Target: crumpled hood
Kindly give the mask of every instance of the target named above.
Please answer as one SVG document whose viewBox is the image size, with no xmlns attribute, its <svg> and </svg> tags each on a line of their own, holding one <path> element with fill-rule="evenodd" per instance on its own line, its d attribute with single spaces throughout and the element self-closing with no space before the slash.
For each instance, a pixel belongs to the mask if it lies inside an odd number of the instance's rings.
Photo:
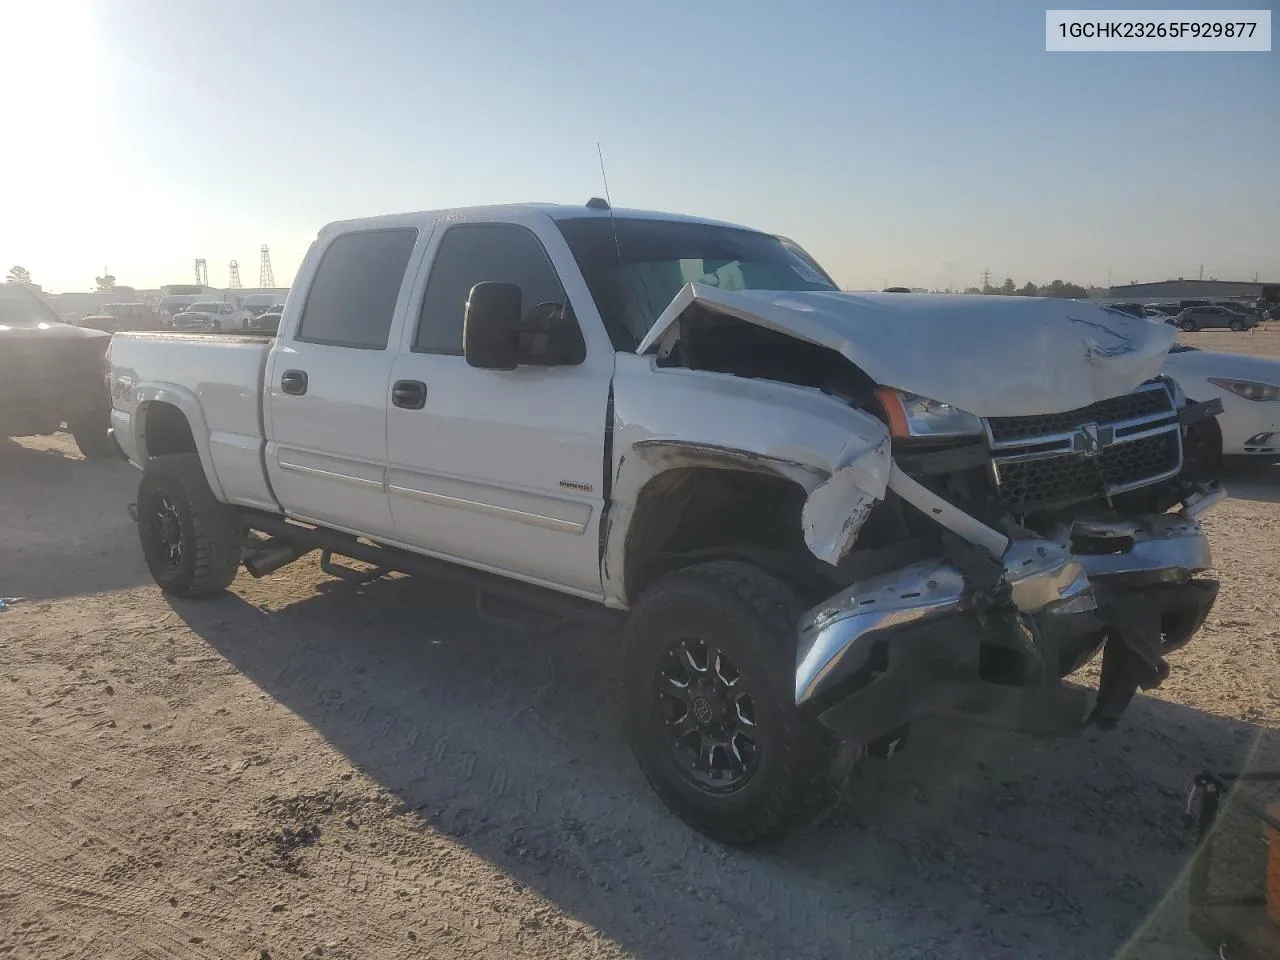
<svg viewBox="0 0 1280 960">
<path fill-rule="evenodd" d="M 641 354 L 654 347 L 692 303 L 838 351 L 877 382 L 949 404 L 979 416 L 1021 416 L 1064 412 L 1125 393 L 1158 374 L 1177 333 L 1173 327 L 1080 301 L 1023 297 L 921 294 L 857 294 L 830 292 L 731 291 L 689 282 L 674 299 L 636 349 Z"/>
</svg>

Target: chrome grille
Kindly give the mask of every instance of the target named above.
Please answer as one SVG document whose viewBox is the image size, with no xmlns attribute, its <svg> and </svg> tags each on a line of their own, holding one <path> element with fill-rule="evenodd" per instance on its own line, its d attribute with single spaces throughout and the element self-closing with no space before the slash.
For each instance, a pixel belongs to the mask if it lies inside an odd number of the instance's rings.
<svg viewBox="0 0 1280 960">
<path fill-rule="evenodd" d="M 991 418 L 988 422 L 993 449 L 1008 444 L 1019 444 L 1031 439 L 1073 433 L 1080 424 L 1091 422 L 1102 424 L 1142 421 L 1149 417 L 1158 420 L 1168 417 L 1173 411 L 1173 405 L 1167 390 L 1160 384 L 1153 384 L 1136 391 L 1064 413 L 1019 417 Z"/>
<path fill-rule="evenodd" d="M 986 428 L 992 454 L 995 479 L 1006 506 L 1015 513 L 1024 514 L 1124 492 L 1176 475 L 1182 467 L 1181 433 L 1176 409 L 1167 387 L 1154 382 L 1125 395 L 1061 414 L 987 419 Z"/>
</svg>

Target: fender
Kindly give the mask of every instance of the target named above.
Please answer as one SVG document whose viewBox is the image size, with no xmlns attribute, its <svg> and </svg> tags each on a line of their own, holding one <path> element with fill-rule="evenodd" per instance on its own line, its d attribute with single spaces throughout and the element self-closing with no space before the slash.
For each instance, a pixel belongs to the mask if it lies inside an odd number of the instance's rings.
<svg viewBox="0 0 1280 960">
<path fill-rule="evenodd" d="M 625 560 L 627 533 L 643 488 L 658 475 L 682 467 L 705 467 L 771 474 L 799 484 L 808 494 L 801 519 L 806 543 L 816 558 L 833 565 L 850 549 L 873 504 L 884 497 L 891 466 L 888 430 L 879 419 L 817 389 L 705 371 L 657 367 L 652 357 L 619 354 L 615 371 L 614 447 L 610 501 L 603 531 L 602 580 L 610 605 L 627 604 Z"/>
<path fill-rule="evenodd" d="M 167 403 L 181 410 L 188 422 L 204 472 L 214 495 L 219 501 L 226 502 L 226 498 L 215 468 L 209 445 L 209 432 L 199 400 L 190 389 L 171 383 L 146 383 L 136 387 L 134 391 L 133 430 L 135 447 L 140 465 L 144 466 L 149 457 L 146 444 L 145 425 L 149 406 L 154 403 Z"/>
</svg>

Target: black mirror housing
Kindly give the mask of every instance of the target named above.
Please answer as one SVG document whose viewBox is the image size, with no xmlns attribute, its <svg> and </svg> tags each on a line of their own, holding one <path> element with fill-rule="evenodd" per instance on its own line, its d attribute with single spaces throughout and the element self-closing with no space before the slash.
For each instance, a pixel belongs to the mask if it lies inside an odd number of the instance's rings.
<svg viewBox="0 0 1280 960">
<path fill-rule="evenodd" d="M 522 316 L 522 291 L 518 285 L 500 282 L 481 282 L 471 288 L 465 311 L 463 337 L 464 355 L 468 365 L 484 369 L 513 371 L 518 365 L 548 366 L 569 366 L 581 364 L 586 358 L 585 342 L 572 310 L 563 304 L 554 302 L 539 303 Z"/>
<path fill-rule="evenodd" d="M 522 320 L 520 332 L 520 350 L 521 362 L 541 366 L 572 366 L 584 363 L 586 356 L 585 342 L 579 326 L 571 310 L 561 303 L 545 302 L 534 306 Z"/>
<path fill-rule="evenodd" d="M 464 314 L 463 339 L 464 355 L 468 365 L 482 369 L 515 370 L 520 360 L 521 290 L 518 285 L 499 282 L 481 282 L 471 288 Z"/>
</svg>

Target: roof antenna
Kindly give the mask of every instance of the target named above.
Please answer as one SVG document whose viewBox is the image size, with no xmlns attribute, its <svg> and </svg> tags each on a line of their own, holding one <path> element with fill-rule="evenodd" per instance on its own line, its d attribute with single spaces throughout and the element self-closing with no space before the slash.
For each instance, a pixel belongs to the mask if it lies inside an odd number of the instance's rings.
<svg viewBox="0 0 1280 960">
<path fill-rule="evenodd" d="M 602 176 L 605 194 L 605 198 L 609 208 L 612 230 L 615 242 L 615 246 L 618 258 L 618 264 L 621 268 L 622 260 L 620 246 L 607 179 L 607 175 L 600 142 L 597 140 L 597 150 Z"/>
</svg>

